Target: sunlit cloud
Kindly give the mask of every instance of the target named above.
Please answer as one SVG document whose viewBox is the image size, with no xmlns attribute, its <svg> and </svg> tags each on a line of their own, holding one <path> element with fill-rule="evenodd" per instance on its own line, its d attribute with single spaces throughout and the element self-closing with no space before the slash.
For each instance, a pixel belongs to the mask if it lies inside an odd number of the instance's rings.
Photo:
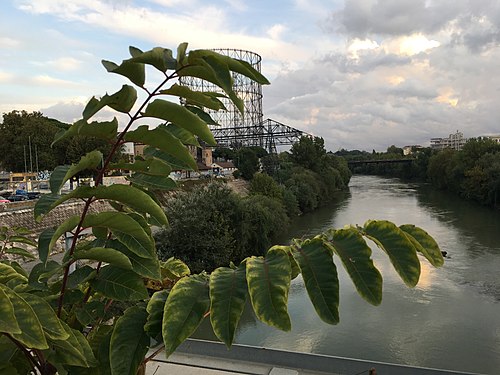
<svg viewBox="0 0 500 375">
<path fill-rule="evenodd" d="M 6 72 L 0 71 L 0 82 L 5 83 L 11 81 L 14 77 L 14 75 Z"/>
<path fill-rule="evenodd" d="M 49 86 L 74 86 L 78 84 L 76 83 L 71 81 L 60 79 L 44 74 L 33 77 L 32 81 L 36 84 L 44 85 Z"/>
<path fill-rule="evenodd" d="M 417 54 L 421 52 L 425 52 L 433 48 L 439 47 L 440 43 L 435 40 L 429 40 L 424 36 L 419 34 L 409 37 L 403 39 L 400 46 L 400 53 L 405 54 L 410 56 Z"/>
<path fill-rule="evenodd" d="M 361 51 L 367 50 L 371 50 L 375 49 L 379 47 L 379 44 L 375 41 L 367 39 L 363 40 L 358 39 L 356 38 L 350 42 L 347 48 L 348 54 L 353 58 L 358 59 L 359 57 L 358 52 Z"/>
<path fill-rule="evenodd" d="M 453 107 L 456 107 L 459 101 L 454 92 L 451 88 L 444 88 L 436 99 L 436 101 L 440 103 L 444 103 L 448 104 Z"/>
<path fill-rule="evenodd" d="M 284 25 L 280 24 L 276 24 L 267 30 L 267 35 L 272 39 L 279 39 L 286 30 L 287 29 Z"/>
</svg>

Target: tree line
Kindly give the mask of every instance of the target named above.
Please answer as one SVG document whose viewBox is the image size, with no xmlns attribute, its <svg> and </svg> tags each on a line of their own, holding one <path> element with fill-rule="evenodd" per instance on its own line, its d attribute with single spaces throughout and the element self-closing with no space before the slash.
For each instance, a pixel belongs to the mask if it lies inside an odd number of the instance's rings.
<svg viewBox="0 0 500 375">
<path fill-rule="evenodd" d="M 13 172 L 30 171 L 52 170 L 59 165 L 70 164 L 78 162 L 81 156 L 93 150 L 98 150 L 106 154 L 111 150 L 112 145 L 107 141 L 93 137 L 79 135 L 52 145 L 56 134 L 67 130 L 71 125 L 45 116 L 40 112 L 28 112 L 23 110 L 19 111 L 16 110 L 3 114 L 3 120 L 0 124 L 0 133 L 2 137 L 0 144 L 0 169 Z M 114 159 L 118 159 L 121 153 L 117 154 Z"/>
<path fill-rule="evenodd" d="M 403 156 L 402 150 L 392 146 L 384 153 L 367 152 L 356 150 L 352 151 L 342 150 L 336 153 L 348 160 L 369 160 L 401 158 L 405 157 L 414 159 L 411 163 L 397 164 L 371 164 L 357 165 L 352 168 L 353 173 L 374 174 L 428 182 L 438 189 L 446 190 L 457 194 L 463 198 L 473 200 L 487 206 L 500 207 L 500 144 L 488 138 L 470 138 L 459 152 L 453 149 L 435 150 L 424 148 L 416 150 L 411 155 Z"/>
</svg>

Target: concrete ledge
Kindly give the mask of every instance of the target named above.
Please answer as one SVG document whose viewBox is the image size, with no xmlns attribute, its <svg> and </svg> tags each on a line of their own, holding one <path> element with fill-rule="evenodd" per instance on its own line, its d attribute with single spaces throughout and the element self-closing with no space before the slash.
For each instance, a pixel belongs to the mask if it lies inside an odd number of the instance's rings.
<svg viewBox="0 0 500 375">
<path fill-rule="evenodd" d="M 290 374 L 350 374 L 367 374 L 372 367 L 380 375 L 430 375 L 473 374 L 469 373 L 409 366 L 339 357 L 262 348 L 243 345 L 234 345 L 229 351 L 222 343 L 193 339 L 189 339 L 181 345 L 177 351 L 168 360 L 164 359 L 164 355 L 160 354 L 152 365 L 170 364 L 187 368 L 191 367 L 205 370 L 210 372 L 170 372 L 168 373 L 197 374 L 207 374 L 216 369 L 220 374 L 225 372 L 243 374 L 271 374 L 274 368 L 276 373 L 286 373 L 288 369 Z M 166 372 L 158 371 L 158 375 Z"/>
</svg>

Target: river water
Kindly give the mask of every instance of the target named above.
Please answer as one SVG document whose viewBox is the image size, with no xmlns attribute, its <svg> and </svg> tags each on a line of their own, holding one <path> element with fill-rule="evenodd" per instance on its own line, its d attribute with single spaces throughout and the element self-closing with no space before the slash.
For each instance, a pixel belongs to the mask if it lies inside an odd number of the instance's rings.
<svg viewBox="0 0 500 375">
<path fill-rule="evenodd" d="M 424 260 L 419 284 L 413 289 L 407 288 L 395 272 L 382 251 L 373 246 L 373 258 L 384 278 L 383 303 L 374 308 L 359 297 L 340 262 L 336 262 L 339 273 L 340 289 L 340 324 L 333 326 L 323 323 L 316 315 L 300 278 L 293 281 L 289 298 L 289 311 L 292 321 L 292 331 L 287 333 L 269 327 L 257 321 L 249 308 L 244 312 L 236 339 L 236 343 L 272 348 L 373 360 L 410 365 L 489 374 L 500 374 L 500 212 L 463 201 L 452 195 L 434 190 L 427 185 L 407 183 L 399 180 L 370 176 L 352 176 L 349 192 L 339 194 L 331 205 L 299 219 L 283 239 L 284 244 L 289 238 L 314 235 L 331 227 L 339 228 L 347 224 L 362 224 L 369 219 L 387 219 L 399 224 L 412 223 L 428 231 L 448 255 L 443 268 L 435 269 Z M 208 325 L 203 325 L 197 336 L 210 338 Z"/>
</svg>

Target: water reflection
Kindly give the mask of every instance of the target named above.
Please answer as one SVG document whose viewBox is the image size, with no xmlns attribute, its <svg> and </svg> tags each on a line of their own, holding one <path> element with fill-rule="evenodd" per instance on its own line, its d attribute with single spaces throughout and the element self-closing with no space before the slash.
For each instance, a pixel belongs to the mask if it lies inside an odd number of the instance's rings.
<svg viewBox="0 0 500 375">
<path fill-rule="evenodd" d="M 451 256 L 438 271 L 424 262 L 420 282 L 415 289 L 407 289 L 382 252 L 373 248 L 374 261 L 384 276 L 384 297 L 380 307 L 372 307 L 359 297 L 348 276 L 339 263 L 340 299 L 340 323 L 335 326 L 326 325 L 317 316 L 308 298 L 300 278 L 295 279 L 290 292 L 289 309 L 292 320 L 292 332 L 284 333 L 266 326 L 257 320 L 250 309 L 245 310 L 236 339 L 237 343 L 300 351 L 368 359 L 413 365 L 492 374 L 497 374 L 500 367 L 500 273 L 499 240 L 500 216 L 498 212 L 474 205 L 417 184 L 406 184 L 394 179 L 386 179 L 370 176 L 355 176 L 352 181 L 349 194 L 339 195 L 331 206 L 301 218 L 282 242 L 286 243 L 290 237 L 313 235 L 330 227 L 340 227 L 346 224 L 362 224 L 368 219 L 388 219 L 398 224 L 413 223 L 426 229 Z M 199 337 L 213 337 L 209 324 L 204 324 L 198 333 Z"/>
</svg>

